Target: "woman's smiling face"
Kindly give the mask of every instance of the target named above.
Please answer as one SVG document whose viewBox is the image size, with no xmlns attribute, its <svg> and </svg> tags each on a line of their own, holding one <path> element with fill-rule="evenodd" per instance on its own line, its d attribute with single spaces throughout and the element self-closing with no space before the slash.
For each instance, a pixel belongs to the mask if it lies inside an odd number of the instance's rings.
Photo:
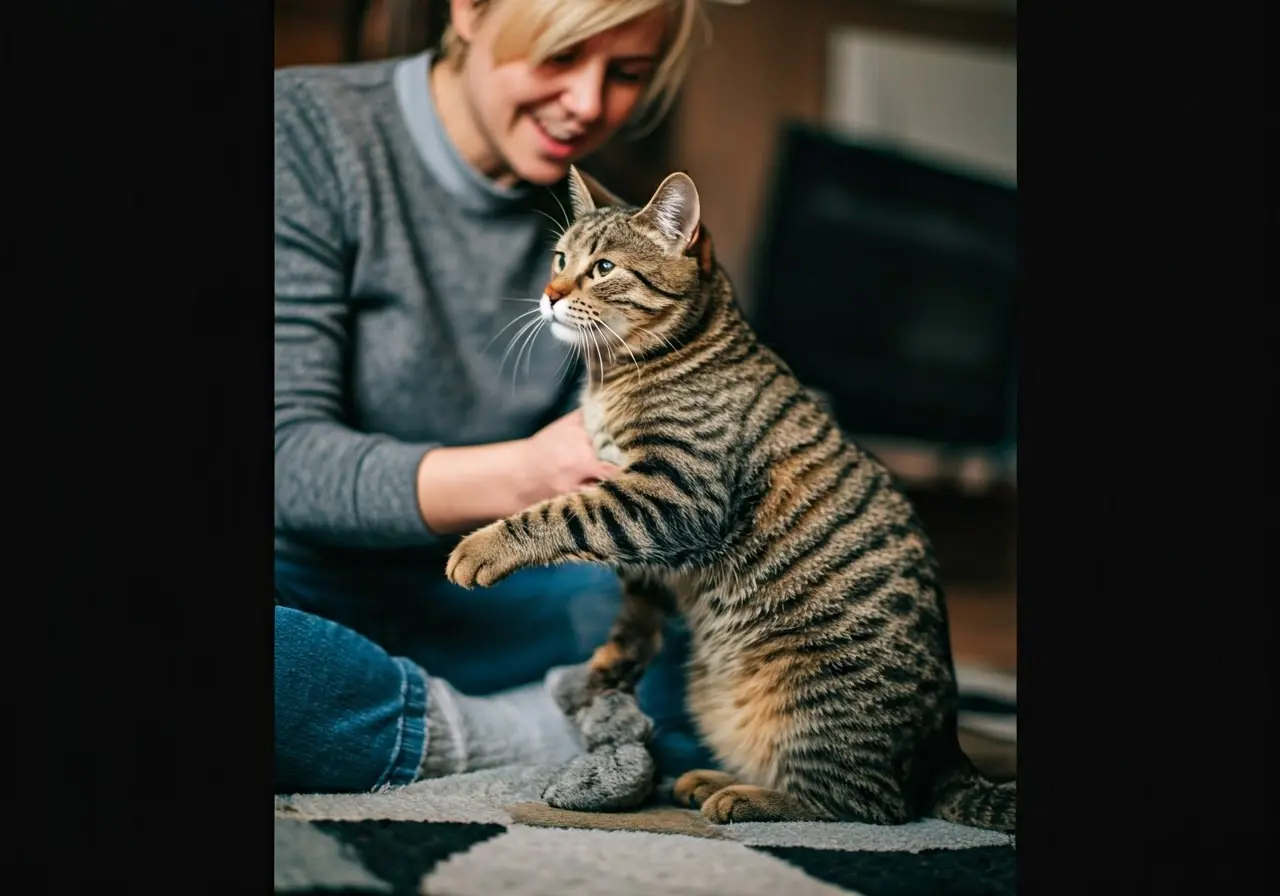
<svg viewBox="0 0 1280 896">
<path fill-rule="evenodd" d="M 496 64 L 492 46 L 508 4 L 497 4 L 484 15 L 464 15 L 454 23 L 469 46 L 459 79 L 476 145 L 459 147 L 480 171 L 501 183 L 528 182 L 547 185 L 563 178 L 571 164 L 599 148 L 630 118 L 646 92 L 661 55 L 669 12 L 661 7 L 595 35 L 537 65 L 524 58 Z"/>
</svg>

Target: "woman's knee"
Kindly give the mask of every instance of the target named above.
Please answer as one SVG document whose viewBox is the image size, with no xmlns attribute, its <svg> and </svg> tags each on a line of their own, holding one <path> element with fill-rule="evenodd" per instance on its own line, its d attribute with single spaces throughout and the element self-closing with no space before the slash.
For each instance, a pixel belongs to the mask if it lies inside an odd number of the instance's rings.
<svg viewBox="0 0 1280 896">
<path fill-rule="evenodd" d="M 425 736 L 426 674 L 410 661 L 394 657 L 361 635 L 334 622 L 288 607 L 275 607 L 275 668 L 274 672 L 275 746 L 278 791 L 365 791 L 390 783 L 409 783 L 415 773 Z"/>
</svg>

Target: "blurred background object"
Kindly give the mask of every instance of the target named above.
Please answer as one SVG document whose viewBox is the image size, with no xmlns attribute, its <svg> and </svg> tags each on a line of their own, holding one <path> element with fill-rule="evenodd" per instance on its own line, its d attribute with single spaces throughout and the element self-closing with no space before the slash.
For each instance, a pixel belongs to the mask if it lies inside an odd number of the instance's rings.
<svg viewBox="0 0 1280 896">
<path fill-rule="evenodd" d="M 712 37 L 666 121 L 640 139 L 616 142 L 583 164 L 626 198 L 643 201 L 670 170 L 686 169 L 698 184 L 706 223 L 752 321 L 807 382 L 829 396 L 844 427 L 880 456 L 905 481 L 937 546 L 950 601 L 955 653 L 959 662 L 1016 670 L 1016 380 L 1017 9 L 1015 0 L 722 0 L 705 4 Z M 275 66 L 383 59 L 432 47 L 444 26 L 445 0 L 276 0 Z"/>
</svg>

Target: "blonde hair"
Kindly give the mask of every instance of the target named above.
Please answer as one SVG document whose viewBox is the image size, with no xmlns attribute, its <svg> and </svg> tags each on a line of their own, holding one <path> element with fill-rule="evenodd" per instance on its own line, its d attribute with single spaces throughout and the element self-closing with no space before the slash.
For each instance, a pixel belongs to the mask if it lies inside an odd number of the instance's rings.
<svg viewBox="0 0 1280 896">
<path fill-rule="evenodd" d="M 494 44 L 494 60 L 500 64 L 523 58 L 536 65 L 596 35 L 663 7 L 668 11 L 667 25 L 661 46 L 659 62 L 638 108 L 637 118 L 656 122 L 668 111 L 687 73 L 695 47 L 695 38 L 707 36 L 707 25 L 699 0 L 513 0 L 499 25 Z M 443 33 L 439 55 L 459 67 L 465 58 L 467 45 L 450 23 Z M 486 15 L 499 3 L 507 5 L 506 0 L 474 0 Z"/>
</svg>

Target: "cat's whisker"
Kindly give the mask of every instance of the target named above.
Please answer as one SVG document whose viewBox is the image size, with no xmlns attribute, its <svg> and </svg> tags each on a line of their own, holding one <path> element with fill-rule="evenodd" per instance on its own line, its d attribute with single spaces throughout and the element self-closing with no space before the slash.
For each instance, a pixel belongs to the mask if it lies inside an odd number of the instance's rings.
<svg viewBox="0 0 1280 896">
<path fill-rule="evenodd" d="M 636 326 L 635 330 L 638 330 L 655 343 L 659 343 L 675 352 L 677 348 L 681 348 L 685 346 L 676 346 L 676 344 L 672 344 L 671 340 L 654 332 L 645 326 Z"/>
<path fill-rule="evenodd" d="M 538 322 L 537 317 L 533 320 L 526 321 L 523 325 L 511 338 L 504 352 L 500 365 L 500 369 L 511 352 L 516 346 L 523 335 Z"/>
<path fill-rule="evenodd" d="M 581 350 L 586 369 L 587 377 L 590 382 L 592 377 L 591 364 L 591 355 L 588 349 L 587 342 L 587 334 L 586 330 L 582 325 L 575 322 L 574 326 L 578 336 L 577 343 Z"/>
<path fill-rule="evenodd" d="M 604 332 L 600 329 L 600 320 L 595 320 L 591 322 L 590 326 L 594 332 L 600 335 L 604 345 L 610 352 L 610 360 L 612 364 L 616 364 L 617 360 L 617 355 L 608 340 L 604 338 Z"/>
<path fill-rule="evenodd" d="M 517 302 L 526 303 L 539 304 L 541 299 L 536 299 L 516 297 L 500 297 L 501 301 Z"/>
<path fill-rule="evenodd" d="M 500 335 L 512 326 L 524 318 L 536 313 L 540 309 L 534 309 L 520 314 L 498 331 L 485 347 L 486 351 Z"/>
<path fill-rule="evenodd" d="M 521 335 L 512 366 L 512 395 L 515 396 L 517 389 L 517 380 L 521 356 L 529 339 L 538 329 L 536 324 L 532 327 L 527 327 L 521 331 Z"/>
<path fill-rule="evenodd" d="M 506 350 L 499 368 L 499 374 L 504 369 L 506 360 L 513 350 L 516 352 L 515 359 L 513 366 L 513 382 L 517 372 L 520 350 L 522 346 L 523 339 L 533 330 L 537 328 L 537 322 L 530 322 L 515 335 Z"/>
<path fill-rule="evenodd" d="M 534 341 L 542 328 L 546 323 L 546 319 L 540 318 L 536 326 L 529 332 L 516 356 L 513 366 L 513 396 L 516 388 L 516 380 L 519 368 L 521 355 L 528 349 L 531 364 L 532 346 Z"/>
<path fill-rule="evenodd" d="M 585 358 L 581 346 L 575 344 L 572 348 L 572 360 L 573 364 L 581 363 L 585 369 L 586 365 Z M 566 375 L 572 366 L 571 363 L 570 368 L 566 368 Z"/>
<path fill-rule="evenodd" d="M 564 226 L 552 216 L 538 209 L 534 209 L 532 210 L 551 221 L 558 229 L 556 233 L 557 237 L 563 236 L 565 232 Z"/>
<path fill-rule="evenodd" d="M 567 211 L 553 190 L 549 187 L 546 188 L 561 211 L 565 218 L 565 227 L 567 228 L 571 225 L 571 221 Z"/>
<path fill-rule="evenodd" d="M 557 370 L 558 375 L 556 380 L 557 386 L 562 382 L 566 374 L 572 369 L 574 360 L 577 356 L 579 350 L 577 345 L 569 346 L 564 358 Z"/>
<path fill-rule="evenodd" d="M 510 353 L 522 336 L 531 328 L 537 325 L 540 318 L 528 322 L 513 336 L 506 349 L 500 362 L 499 371 L 503 369 L 506 360 Z"/>
<path fill-rule="evenodd" d="M 605 366 L 602 353 L 594 330 L 589 330 L 588 332 L 596 351 L 600 364 L 600 375 L 602 381 L 604 377 Z"/>
<path fill-rule="evenodd" d="M 540 326 L 534 332 L 529 341 L 529 350 L 526 355 L 525 364 L 525 374 L 527 380 L 530 376 L 533 353 L 533 343 L 542 327 L 546 325 L 546 321 L 544 319 Z"/>
<path fill-rule="evenodd" d="M 635 356 L 626 341 L 602 320 L 597 322 L 616 337 L 623 348 L 627 350 L 631 357 L 637 373 L 637 379 L 639 379 L 641 369 Z"/>
<path fill-rule="evenodd" d="M 644 334 L 654 341 L 659 342 L 664 344 L 673 351 L 677 351 L 677 346 L 672 344 L 670 340 L 665 337 L 653 333 L 645 327 L 636 326 L 635 329 Z M 683 347 L 682 343 L 679 347 Z"/>
</svg>

